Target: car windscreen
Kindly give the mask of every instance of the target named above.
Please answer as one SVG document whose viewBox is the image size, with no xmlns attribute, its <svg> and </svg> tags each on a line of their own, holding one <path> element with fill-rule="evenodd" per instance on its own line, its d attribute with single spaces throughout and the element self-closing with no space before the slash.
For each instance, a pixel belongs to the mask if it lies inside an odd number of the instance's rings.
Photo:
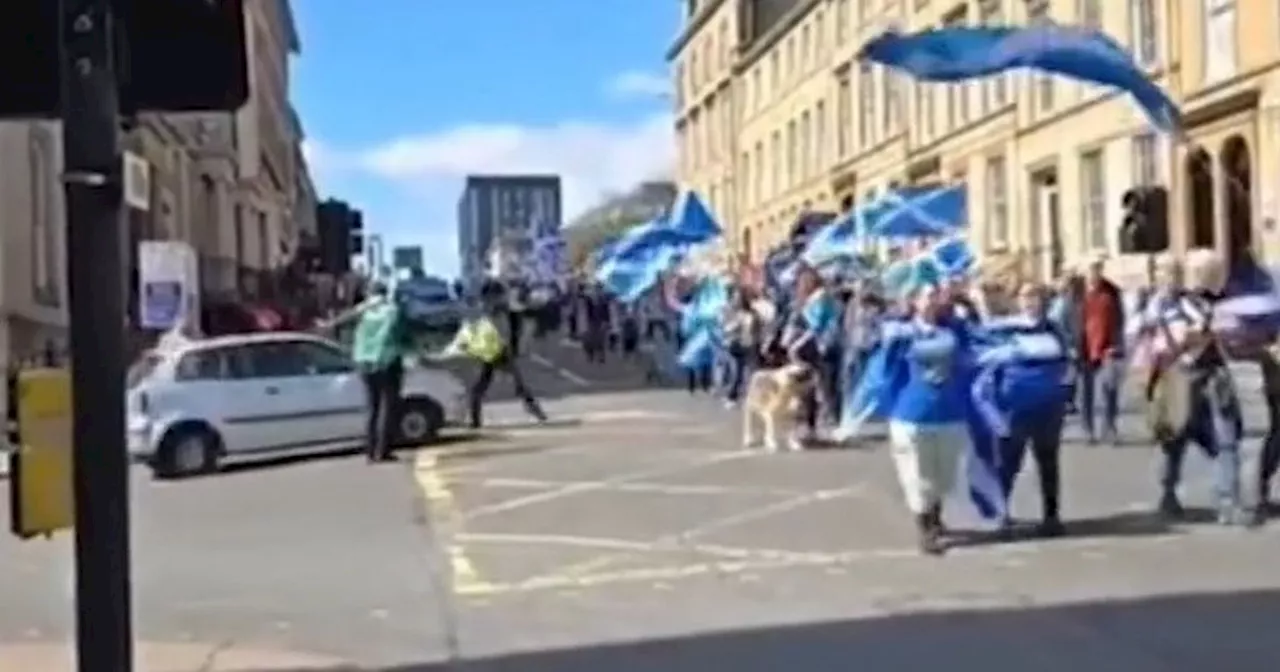
<svg viewBox="0 0 1280 672">
<path fill-rule="evenodd" d="M 127 371 L 126 376 L 126 385 L 128 389 L 132 389 L 143 382 L 154 372 L 163 359 L 157 353 L 145 353 L 132 364 Z"/>
</svg>

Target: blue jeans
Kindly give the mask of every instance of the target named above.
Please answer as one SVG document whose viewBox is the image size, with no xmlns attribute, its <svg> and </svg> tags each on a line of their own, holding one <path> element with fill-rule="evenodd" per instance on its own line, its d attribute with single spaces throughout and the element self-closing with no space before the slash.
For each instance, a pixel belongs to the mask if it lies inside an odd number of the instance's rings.
<svg viewBox="0 0 1280 672">
<path fill-rule="evenodd" d="M 1095 412 L 1099 401 L 1096 397 L 1101 396 L 1103 431 L 1109 439 L 1118 437 L 1119 395 L 1123 365 L 1123 360 L 1116 358 L 1109 358 L 1099 363 L 1082 362 L 1079 371 L 1079 383 L 1080 397 L 1079 410 L 1085 432 L 1091 440 L 1097 438 Z"/>
<path fill-rule="evenodd" d="M 1188 444 L 1194 443 L 1200 446 L 1215 462 L 1214 495 L 1218 506 L 1239 506 L 1241 502 L 1241 481 L 1243 420 L 1239 400 L 1231 386 L 1229 374 L 1224 370 L 1197 373 L 1191 382 L 1188 424 L 1176 437 L 1161 444 L 1163 462 L 1160 482 L 1163 499 L 1174 499 L 1182 477 L 1182 469 Z"/>
</svg>

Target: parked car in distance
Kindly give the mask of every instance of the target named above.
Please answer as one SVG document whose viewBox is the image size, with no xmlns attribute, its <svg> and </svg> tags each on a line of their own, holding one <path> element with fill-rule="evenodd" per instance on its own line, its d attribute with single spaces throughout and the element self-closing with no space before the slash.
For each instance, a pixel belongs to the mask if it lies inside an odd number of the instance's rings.
<svg viewBox="0 0 1280 672">
<path fill-rule="evenodd" d="M 157 478 L 174 478 L 216 471 L 225 460 L 291 452 L 345 448 L 363 444 L 366 433 L 366 401 L 364 383 L 346 351 L 335 342 L 306 333 L 272 332 L 233 335 L 169 344 L 144 354 L 129 370 L 127 400 L 128 449 L 133 458 L 150 466 Z M 402 404 L 394 423 L 397 448 L 432 443 L 442 428 L 464 417 L 466 388 L 454 374 L 429 364 L 415 364 L 405 369 Z"/>
</svg>

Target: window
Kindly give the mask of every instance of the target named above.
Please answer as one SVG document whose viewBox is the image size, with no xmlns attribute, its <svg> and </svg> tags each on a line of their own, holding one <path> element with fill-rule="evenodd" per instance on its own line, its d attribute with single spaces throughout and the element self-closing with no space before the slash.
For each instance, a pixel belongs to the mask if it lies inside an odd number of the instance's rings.
<svg viewBox="0 0 1280 672">
<path fill-rule="evenodd" d="M 802 113 L 798 131 L 800 147 L 799 150 L 799 176 L 802 178 L 807 178 L 811 176 L 813 172 L 813 162 L 811 153 L 812 127 L 811 113 L 808 110 Z"/>
<path fill-rule="evenodd" d="M 729 25 L 727 20 L 722 20 L 718 28 L 718 36 L 717 43 L 719 47 L 718 60 L 718 68 L 725 69 L 729 68 L 730 52 L 730 48 Z"/>
<path fill-rule="evenodd" d="M 814 27 L 814 47 L 816 55 L 820 58 L 826 55 L 826 38 L 825 33 L 826 27 L 825 16 L 822 10 L 820 9 L 815 12 L 813 21 Z"/>
<path fill-rule="evenodd" d="M 898 127 L 900 105 L 898 91 L 899 81 L 894 73 L 887 68 L 881 67 L 879 72 L 881 87 L 881 110 L 882 116 L 881 123 L 882 131 L 886 136 L 896 131 Z"/>
<path fill-rule="evenodd" d="M 1082 155 L 1080 164 L 1081 176 L 1080 181 L 1083 200 L 1082 217 L 1082 230 L 1086 235 L 1085 239 L 1088 249 L 1107 249 L 1106 204 L 1106 188 L 1103 155 L 1099 149 Z"/>
<path fill-rule="evenodd" d="M 307 375 L 330 375 L 350 372 L 355 369 L 351 359 L 339 349 L 322 343 L 310 341 L 299 341 L 288 344 L 297 354 Z"/>
<path fill-rule="evenodd" d="M 854 0 L 856 3 L 856 22 L 859 27 L 866 23 L 870 13 L 870 6 L 871 0 Z"/>
<path fill-rule="evenodd" d="M 1051 75 L 1038 75 L 1031 75 L 1036 79 L 1033 94 L 1035 101 L 1034 108 L 1039 112 L 1049 112 L 1055 107 L 1055 83 Z M 1043 24 L 1052 22 L 1049 0 L 1031 0 L 1028 5 L 1028 19 L 1030 24 Z"/>
<path fill-rule="evenodd" d="M 916 82 L 914 86 L 916 97 L 917 131 L 921 139 L 932 139 L 936 133 L 935 122 L 935 88 L 926 82 Z"/>
<path fill-rule="evenodd" d="M 852 104 L 852 88 L 849 76 L 846 71 L 839 79 L 837 85 L 837 140 L 838 158 L 843 159 L 849 156 L 852 150 L 853 115 Z"/>
<path fill-rule="evenodd" d="M 866 148 L 874 143 L 875 109 L 876 111 L 874 72 L 872 65 L 866 62 L 862 62 L 859 67 L 858 86 L 858 115 L 859 143 L 861 147 Z"/>
<path fill-rule="evenodd" d="M 817 170 L 825 170 L 828 163 L 827 140 L 826 136 L 827 114 L 825 101 L 820 100 L 816 103 L 814 114 L 813 144 L 814 148 L 813 152 Z"/>
<path fill-rule="evenodd" d="M 799 68 L 801 72 L 807 72 L 812 65 L 811 50 L 812 46 L 811 29 L 810 25 L 806 24 L 801 28 L 801 34 L 799 50 Z"/>
<path fill-rule="evenodd" d="M 1205 13 L 1204 60 L 1204 77 L 1206 82 L 1220 81 L 1236 73 L 1236 54 L 1237 13 L 1235 0 L 1204 0 Z"/>
<path fill-rule="evenodd" d="M 1103 18 L 1100 4 L 1100 0 L 1077 0 L 1077 13 L 1079 24 L 1087 29 L 1096 30 L 1101 30 L 1103 27 Z"/>
<path fill-rule="evenodd" d="M 785 183 L 788 187 L 795 184 L 798 174 L 798 154 L 799 146 L 797 140 L 797 123 L 794 119 L 787 123 L 786 132 L 786 170 Z"/>
<path fill-rule="evenodd" d="M 1009 78 L 1005 73 L 988 77 L 982 82 L 983 92 L 982 96 L 983 116 L 989 114 L 1007 105 L 1009 96 Z M 982 25 L 993 26 L 999 26 L 1005 24 L 1005 16 L 1002 0 L 983 0 L 979 5 L 979 20 Z"/>
<path fill-rule="evenodd" d="M 127 389 L 132 389 L 149 379 L 164 361 L 163 357 L 159 354 L 154 352 L 147 352 L 130 366 L 127 370 L 126 375 L 126 385 Z"/>
<path fill-rule="evenodd" d="M 696 96 L 700 86 L 700 76 L 698 52 L 695 50 L 690 52 L 689 59 L 690 89 L 691 96 Z"/>
<path fill-rule="evenodd" d="M 1131 0 L 1130 7 L 1131 42 L 1135 60 L 1140 64 L 1147 66 L 1155 64 L 1159 61 L 1159 55 L 1157 37 L 1157 20 L 1155 6 L 1155 0 Z"/>
<path fill-rule="evenodd" d="M 782 192 L 782 160 L 781 133 L 775 130 L 771 135 L 769 148 L 771 167 L 770 194 L 773 195 Z"/>
<path fill-rule="evenodd" d="M 784 75 L 784 80 L 789 83 L 793 80 L 797 66 L 796 51 L 796 41 L 794 37 L 790 37 L 785 41 L 784 63 L 783 67 Z"/>
<path fill-rule="evenodd" d="M 175 368 L 175 378 L 179 381 L 202 381 L 223 380 L 232 378 L 229 358 L 225 356 L 225 349 L 211 349 L 186 354 L 180 359 Z"/>
<path fill-rule="evenodd" d="M 763 142 L 756 142 L 754 149 L 754 184 L 752 189 L 754 201 L 758 203 L 764 200 L 764 147 Z"/>
<path fill-rule="evenodd" d="M 675 93 L 675 100 L 677 108 L 683 108 L 685 103 L 687 82 L 684 65 L 679 62 L 675 67 L 675 78 L 676 82 Z"/>
<path fill-rule="evenodd" d="M 947 128 L 953 129 L 965 124 L 969 121 L 970 116 L 968 99 L 969 87 L 966 82 L 947 84 Z M 963 26 L 968 21 L 965 11 L 962 7 L 960 10 L 945 17 L 943 21 L 943 26 L 953 28 Z"/>
<path fill-rule="evenodd" d="M 770 56 L 770 72 L 769 83 L 770 95 L 776 97 L 781 85 L 781 74 L 780 53 L 775 50 Z"/>
<path fill-rule="evenodd" d="M 762 67 L 756 67 L 752 73 L 752 88 L 754 92 L 752 103 L 750 109 L 754 110 L 758 109 L 762 104 L 763 97 L 765 93 L 763 89 Z"/>
<path fill-rule="evenodd" d="M 54 206 L 56 194 L 54 182 L 56 170 L 53 136 L 43 126 L 33 126 L 30 132 L 28 164 L 30 173 L 31 259 L 33 300 L 47 306 L 57 306 L 59 302 L 58 240 Z"/>
<path fill-rule="evenodd" d="M 851 0 L 836 0 L 835 29 L 835 40 L 838 45 L 842 45 L 846 43 L 849 37 L 849 9 L 848 5 Z"/>
<path fill-rule="evenodd" d="M 1009 243 L 1008 167 L 1006 160 L 1002 157 L 989 158 L 986 165 L 987 239 L 990 246 L 1001 247 Z"/>
<path fill-rule="evenodd" d="M 1132 141 L 1133 181 L 1133 186 L 1149 186 L 1157 184 L 1160 180 L 1159 172 L 1157 136 L 1153 133 L 1147 133 L 1133 137 Z"/>
<path fill-rule="evenodd" d="M 271 245 L 268 214 L 264 211 L 259 211 L 258 216 L 259 268 L 264 269 L 269 269 L 272 265 Z"/>
<path fill-rule="evenodd" d="M 739 168 L 741 176 L 741 184 L 744 186 L 741 190 L 740 201 L 745 204 L 749 205 L 752 201 L 752 196 L 749 192 L 753 184 L 752 177 L 751 155 L 749 151 L 742 153 L 739 159 Z"/>
<path fill-rule="evenodd" d="M 717 109 L 714 94 L 706 101 L 705 112 L 707 124 L 706 132 L 707 138 L 707 153 L 708 161 L 713 162 L 718 160 L 719 147 L 717 141 L 719 133 L 719 129 L 715 128 L 716 116 Z"/>
</svg>

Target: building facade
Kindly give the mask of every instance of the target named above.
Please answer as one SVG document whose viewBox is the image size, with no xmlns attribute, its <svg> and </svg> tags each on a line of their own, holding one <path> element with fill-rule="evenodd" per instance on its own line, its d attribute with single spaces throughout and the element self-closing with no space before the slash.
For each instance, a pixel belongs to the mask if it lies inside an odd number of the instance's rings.
<svg viewBox="0 0 1280 672">
<path fill-rule="evenodd" d="M 151 164 L 150 210 L 129 212 L 122 243 L 129 266 L 134 266 L 138 241 L 150 239 L 182 240 L 191 244 L 201 256 L 202 288 L 207 292 L 236 291 L 242 287 L 240 267 L 260 269 L 283 265 L 296 249 L 299 231 L 314 225 L 314 187 L 301 156 L 302 128 L 288 98 L 290 58 L 299 52 L 299 40 L 288 0 L 265 0 L 245 3 L 252 93 L 249 103 L 234 113 L 140 115 L 122 141 L 124 148 L 142 156 Z M 66 345 L 66 218 L 61 176 L 61 130 L 58 122 L 0 122 L 0 229 L 0 354 L 18 358 Z M 135 290 L 132 272 L 121 278 L 132 306 Z"/>
<path fill-rule="evenodd" d="M 492 248 L 497 244 L 503 248 L 505 255 L 510 257 L 510 249 L 528 247 L 535 238 L 556 233 L 560 230 L 563 216 L 560 176 L 530 175 L 500 175 L 496 176 L 468 176 L 458 204 L 457 234 L 460 273 L 464 281 L 477 282 L 486 276 Z"/>
<path fill-rule="evenodd" d="M 395 270 L 423 270 L 425 257 L 423 248 L 420 246 L 397 246 L 392 249 L 391 253 L 392 261 L 392 265 Z"/>
<path fill-rule="evenodd" d="M 1118 253 L 1122 195 L 1131 187 L 1157 184 L 1169 189 L 1171 242 L 1175 249 L 1209 244 L 1225 251 L 1251 249 L 1272 264 L 1280 263 L 1280 232 L 1275 231 L 1280 165 L 1280 12 L 1274 4 L 1251 0 L 1125 0 L 690 0 L 687 25 L 670 53 L 678 94 L 676 121 L 681 186 L 696 189 L 714 203 L 739 249 L 756 257 L 781 239 L 801 211 L 845 211 L 885 190 L 902 184 L 961 183 L 967 185 L 969 237 L 982 256 L 1046 279 L 1092 252 L 1107 251 L 1117 277 L 1136 280 L 1145 274 L 1146 259 Z M 955 24 L 1025 24 L 1040 21 L 1095 26 L 1119 40 L 1184 109 L 1190 143 L 1177 145 L 1155 132 L 1131 100 L 1113 91 L 1060 78 L 1020 73 L 951 85 L 919 83 L 854 59 L 858 47 L 889 24 L 912 30 Z M 721 64 L 721 35 L 729 35 L 728 64 Z M 708 114 L 708 100 L 733 111 L 727 115 Z"/>
</svg>

